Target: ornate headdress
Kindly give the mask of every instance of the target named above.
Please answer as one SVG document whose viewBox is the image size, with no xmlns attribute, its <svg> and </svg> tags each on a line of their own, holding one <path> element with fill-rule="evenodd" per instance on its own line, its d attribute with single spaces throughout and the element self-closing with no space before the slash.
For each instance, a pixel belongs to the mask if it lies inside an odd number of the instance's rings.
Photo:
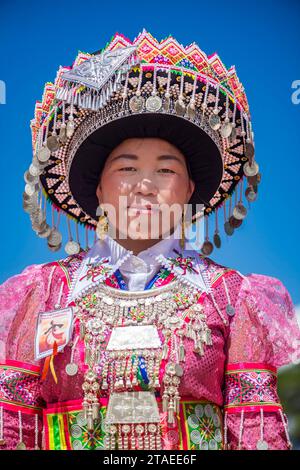
<svg viewBox="0 0 300 470">
<path fill-rule="evenodd" d="M 206 224 L 205 239 L 202 248 L 203 255 L 209 255 L 215 247 L 221 246 L 219 213 L 221 208 L 225 233 L 232 235 L 235 229 L 240 226 L 247 213 L 243 198 L 252 203 L 256 198 L 260 175 L 258 166 L 254 159 L 253 135 L 247 99 L 234 67 L 226 68 L 216 53 L 208 57 L 194 42 L 185 48 L 171 36 L 159 42 L 145 29 L 133 42 L 117 32 L 103 49 L 92 54 L 80 52 L 71 67 L 60 67 L 54 83 L 46 83 L 42 100 L 36 103 L 35 116 L 31 123 L 33 151 L 33 160 L 25 176 L 26 185 L 23 197 L 23 207 L 30 215 L 32 226 L 37 235 L 46 239 L 50 249 L 56 251 L 62 246 L 62 235 L 59 230 L 61 211 L 67 215 L 69 240 L 65 246 L 67 254 L 76 254 L 80 249 L 78 224 L 84 226 L 86 233 L 86 244 L 88 249 L 88 232 L 97 228 L 97 203 L 96 190 L 106 157 L 124 138 L 144 136 L 165 138 L 178 147 L 186 157 L 191 175 L 195 183 L 195 190 L 189 202 L 194 206 L 204 203 L 204 211 L 193 213 L 193 221 L 203 216 Z M 52 204 L 52 217 L 51 224 L 47 222 L 47 200 Z M 209 219 L 214 215 L 214 231 L 209 229 Z M 71 227 L 71 221 L 75 221 L 76 240 Z M 248 184 L 246 189 L 244 183 L 245 178 Z"/>
</svg>

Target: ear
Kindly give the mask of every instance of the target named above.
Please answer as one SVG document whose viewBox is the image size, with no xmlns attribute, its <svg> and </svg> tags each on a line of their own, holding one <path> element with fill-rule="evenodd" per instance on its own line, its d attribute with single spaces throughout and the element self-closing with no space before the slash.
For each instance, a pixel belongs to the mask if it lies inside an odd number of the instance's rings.
<svg viewBox="0 0 300 470">
<path fill-rule="evenodd" d="M 195 187 L 195 183 L 190 177 L 189 182 L 188 198 L 189 199 L 190 199 L 194 191 Z"/>
<path fill-rule="evenodd" d="M 101 182 L 99 181 L 96 191 L 96 195 L 98 199 L 99 203 L 100 204 L 102 200 L 102 195 Z"/>
</svg>

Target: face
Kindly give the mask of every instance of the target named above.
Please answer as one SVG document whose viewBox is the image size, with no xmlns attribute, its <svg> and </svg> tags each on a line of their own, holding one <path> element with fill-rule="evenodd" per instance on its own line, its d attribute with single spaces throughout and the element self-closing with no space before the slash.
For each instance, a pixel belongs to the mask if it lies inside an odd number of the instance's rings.
<svg viewBox="0 0 300 470">
<path fill-rule="evenodd" d="M 184 156 L 179 149 L 167 141 L 159 138 L 132 138 L 122 141 L 109 155 L 104 166 L 97 189 L 97 195 L 99 203 L 108 213 L 109 225 L 115 227 L 117 236 L 140 239 L 159 238 L 166 233 L 171 233 L 179 221 L 185 204 L 187 204 L 194 190 L 195 185 L 189 176 Z"/>
</svg>

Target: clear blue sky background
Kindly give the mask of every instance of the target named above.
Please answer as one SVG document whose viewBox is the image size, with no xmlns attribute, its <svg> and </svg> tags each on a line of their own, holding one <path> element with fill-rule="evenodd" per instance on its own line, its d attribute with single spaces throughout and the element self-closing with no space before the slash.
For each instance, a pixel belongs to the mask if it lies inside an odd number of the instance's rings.
<svg viewBox="0 0 300 470">
<path fill-rule="evenodd" d="M 0 0 L 0 79 L 5 81 L 7 89 L 6 104 L 0 106 L 1 229 L 1 265 L 0 282 L 22 270 L 25 266 L 65 257 L 64 250 L 54 254 L 48 251 L 44 240 L 37 238 L 32 230 L 29 218 L 22 208 L 23 176 L 31 161 L 31 137 L 29 123 L 33 115 L 35 100 L 41 99 L 44 83 L 54 80 L 59 65 L 71 65 L 79 49 L 90 53 L 103 47 L 115 32 L 119 32 L 133 40 L 144 27 L 160 40 L 172 33 L 181 44 L 187 45 L 194 41 L 209 55 L 216 50 L 227 67 L 236 65 L 239 77 L 245 87 L 249 101 L 255 135 L 256 155 L 262 174 L 259 196 L 242 227 L 232 237 L 224 238 L 222 249 L 213 253 L 211 257 L 217 261 L 246 273 L 254 272 L 279 277 L 288 288 L 295 303 L 300 303 L 299 208 L 300 166 L 299 143 L 300 106 L 291 102 L 292 82 L 300 79 L 300 2 L 296 0 L 272 1 L 191 1 L 185 2 L 172 1 L 131 2 L 69 1 L 53 2 Z"/>
</svg>

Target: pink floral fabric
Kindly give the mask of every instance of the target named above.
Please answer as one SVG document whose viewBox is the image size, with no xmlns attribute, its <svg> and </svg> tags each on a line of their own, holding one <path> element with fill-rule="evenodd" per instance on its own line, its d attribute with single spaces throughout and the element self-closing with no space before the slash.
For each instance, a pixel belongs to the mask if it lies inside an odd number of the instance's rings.
<svg viewBox="0 0 300 470">
<path fill-rule="evenodd" d="M 207 271 L 212 280 L 218 270 L 223 275 L 213 284 L 214 302 L 210 294 L 203 296 L 208 325 L 212 333 L 213 346 L 207 346 L 203 357 L 193 351 L 192 340 L 185 338 L 186 357 L 183 377 L 179 391 L 180 395 L 210 400 L 222 407 L 227 402 L 230 391 L 226 382 L 226 372 L 229 365 L 246 362 L 254 364 L 264 363 L 277 368 L 283 365 L 293 363 L 300 359 L 300 332 L 291 298 L 286 288 L 279 279 L 264 275 L 254 274 L 242 276 L 236 270 L 228 270 L 209 259 Z M 55 263 L 28 266 L 24 271 L 6 280 L 0 287 L 0 365 L 11 360 L 26 364 L 38 366 L 42 369 L 44 361 L 34 362 L 34 338 L 38 313 L 54 309 L 62 286 L 61 308 L 65 307 L 73 274 L 79 266 L 81 257 L 68 257 L 59 265 Z M 82 385 L 84 370 L 80 348 L 75 349 L 74 360 L 79 366 L 78 375 L 71 377 L 66 374 L 65 367 L 70 359 L 71 349 L 69 345 L 53 359 L 59 384 L 56 384 L 50 372 L 38 388 L 39 404 L 45 407 L 56 403 L 83 398 Z M 226 417 L 227 427 L 226 431 L 227 441 L 231 449 L 255 449 L 261 432 L 261 417 L 259 411 L 248 411 L 243 414 L 239 411 L 234 413 L 228 413 Z M 264 438 L 268 443 L 270 449 L 288 449 L 289 445 L 282 417 L 278 411 L 264 411 Z M 19 424 L 17 408 L 10 408 L 3 402 L 3 420 L 5 444 L 0 449 L 15 449 L 19 439 Z M 38 428 L 36 431 L 33 413 L 25 415 L 24 422 L 23 440 L 28 440 L 26 448 L 34 448 L 36 434 L 39 447 L 43 447 L 41 416 L 38 412 Z M 224 287 L 224 277 L 231 301 L 236 313 L 231 317 L 225 312 L 228 300 Z M 216 301 L 219 311 L 215 308 Z"/>
</svg>

